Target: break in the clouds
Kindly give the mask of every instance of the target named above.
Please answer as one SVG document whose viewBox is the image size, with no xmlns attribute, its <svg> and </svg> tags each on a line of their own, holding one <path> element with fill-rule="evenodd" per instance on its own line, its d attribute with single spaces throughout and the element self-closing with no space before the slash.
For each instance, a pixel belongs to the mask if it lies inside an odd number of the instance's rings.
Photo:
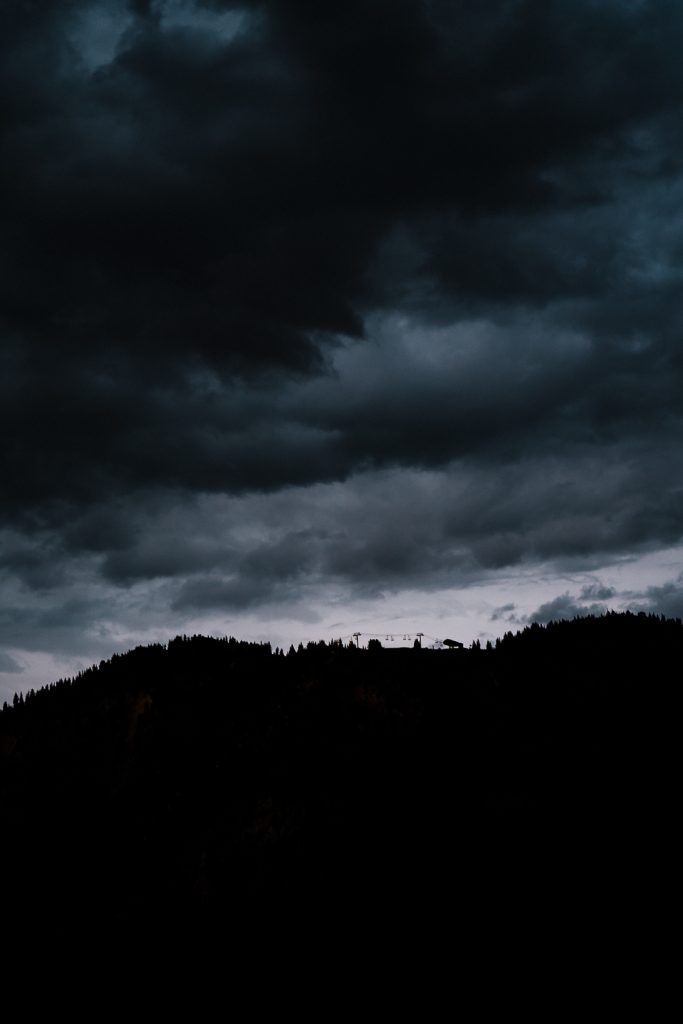
<svg viewBox="0 0 683 1024">
<path fill-rule="evenodd" d="M 7 0 L 0 13 L 1 181 L 0 292 L 3 518 L 0 527 L 2 673 L 31 656 L 95 657 L 138 635 L 219 623 L 284 636 L 300 631 L 399 615 L 453 633 L 437 593 L 470 615 L 468 639 L 503 623 L 622 605 L 677 610 L 679 555 L 663 555 L 653 576 L 645 572 L 657 552 L 677 552 L 683 531 L 681 285 L 683 262 L 682 8 L 669 0 L 500 0 L 490 3 L 390 0 L 318 4 L 305 0 Z M 623 584 L 609 573 L 626 564 L 642 566 L 642 577 Z"/>
</svg>

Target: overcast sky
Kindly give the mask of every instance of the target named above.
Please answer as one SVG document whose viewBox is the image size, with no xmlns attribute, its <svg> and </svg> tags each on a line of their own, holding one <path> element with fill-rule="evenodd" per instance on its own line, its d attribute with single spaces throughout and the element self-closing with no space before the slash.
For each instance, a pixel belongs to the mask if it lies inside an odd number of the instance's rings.
<svg viewBox="0 0 683 1024">
<path fill-rule="evenodd" d="M 683 478 L 682 471 L 683 319 L 683 4 L 671 0 L 281 0 L 5 0 L 0 7 L 1 352 L 0 696 L 44 683 L 141 641 L 198 630 L 282 643 L 369 631 L 487 639 L 528 621 L 624 607 L 683 614 Z"/>
</svg>

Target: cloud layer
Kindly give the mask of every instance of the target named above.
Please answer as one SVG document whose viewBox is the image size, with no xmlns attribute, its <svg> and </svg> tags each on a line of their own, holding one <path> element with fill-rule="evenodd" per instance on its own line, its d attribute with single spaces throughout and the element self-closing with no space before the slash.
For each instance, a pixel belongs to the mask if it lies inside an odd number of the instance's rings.
<svg viewBox="0 0 683 1024">
<path fill-rule="evenodd" d="M 679 55 L 683 10 L 672 2 L 498 0 L 487 5 L 419 0 L 222 2 L 209 0 L 70 0 L 61 4 L 9 1 L 0 14 L 0 63 L 3 224 L 0 240 L 1 470 L 7 485 L 2 508 L 3 636 L 8 651 L 77 647 L 78 623 L 154 622 L 204 610 L 303 606 L 313 592 L 353 595 L 456 586 L 541 564 L 594 570 L 609 561 L 677 544 L 682 532 L 681 185 L 683 73 Z M 59 608 L 71 625 L 60 639 L 48 616 Z"/>
</svg>

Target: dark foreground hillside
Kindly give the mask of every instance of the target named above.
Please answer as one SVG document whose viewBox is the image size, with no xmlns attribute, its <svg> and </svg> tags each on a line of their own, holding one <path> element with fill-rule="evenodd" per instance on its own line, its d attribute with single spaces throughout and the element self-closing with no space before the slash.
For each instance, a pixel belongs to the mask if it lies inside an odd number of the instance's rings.
<svg viewBox="0 0 683 1024">
<path fill-rule="evenodd" d="M 67 933 L 73 929 L 141 931 L 205 925 L 229 932 L 251 922 L 313 912 L 328 923 L 340 914 L 402 919 L 435 914 L 448 929 L 488 920 L 511 902 L 519 909 L 538 903 L 558 908 L 578 899 L 613 901 L 630 911 L 653 888 L 664 824 L 679 800 L 670 770 L 670 740 L 683 646 L 682 624 L 648 615 L 610 615 L 508 633 L 494 650 L 364 650 L 321 644 L 283 654 L 267 646 L 189 636 L 133 651 L 36 693 L 0 713 L 0 812 L 5 930 L 25 927 Z"/>
</svg>

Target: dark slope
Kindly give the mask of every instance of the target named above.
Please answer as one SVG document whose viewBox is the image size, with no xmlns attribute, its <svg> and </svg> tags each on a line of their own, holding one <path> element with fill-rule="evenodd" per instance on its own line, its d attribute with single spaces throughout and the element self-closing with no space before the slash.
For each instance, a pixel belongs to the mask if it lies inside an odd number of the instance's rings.
<svg viewBox="0 0 683 1024">
<path fill-rule="evenodd" d="M 511 899 L 546 901 L 557 906 L 590 890 L 598 899 L 640 898 L 638 878 L 651 868 L 675 792 L 667 763 L 683 645 L 681 622 L 628 614 L 558 623 L 506 635 L 492 651 L 365 651 L 324 644 L 276 655 L 269 646 L 191 637 L 133 651 L 37 693 L 0 714 L 0 819 L 3 831 L 4 919 L 14 928 L 30 922 L 41 928 L 167 929 L 192 923 L 238 929 L 238 922 L 312 911 L 330 920 L 345 912 L 414 914 L 429 906 L 447 919 L 484 918 Z"/>
</svg>

